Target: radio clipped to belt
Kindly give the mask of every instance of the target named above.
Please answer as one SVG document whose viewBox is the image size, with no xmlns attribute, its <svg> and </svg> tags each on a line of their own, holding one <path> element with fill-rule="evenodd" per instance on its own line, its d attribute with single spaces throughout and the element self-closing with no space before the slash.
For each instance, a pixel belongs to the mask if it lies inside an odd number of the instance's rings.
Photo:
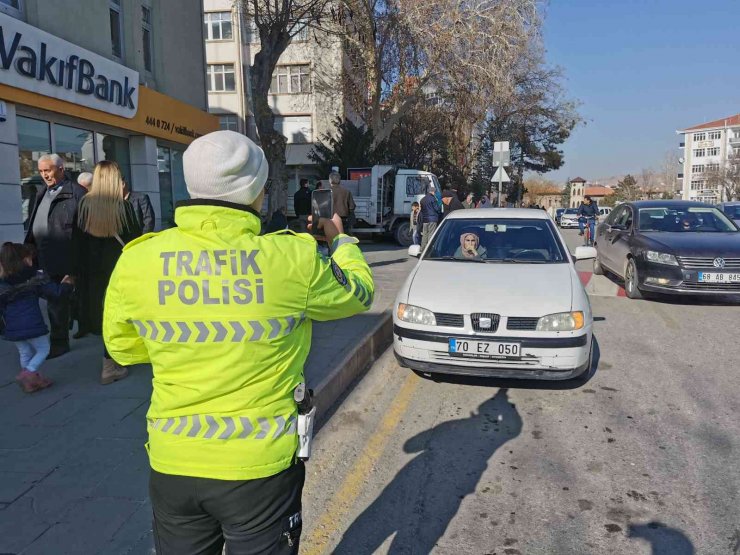
<svg viewBox="0 0 740 555">
<path fill-rule="evenodd" d="M 297 430 L 299 442 L 297 457 L 304 461 L 309 459 L 311 454 L 311 444 L 313 436 L 313 430 L 316 412 L 316 408 L 313 404 L 313 390 L 307 388 L 305 383 L 300 383 L 294 391 L 294 399 L 297 404 L 298 413 L 297 424 Z"/>
</svg>

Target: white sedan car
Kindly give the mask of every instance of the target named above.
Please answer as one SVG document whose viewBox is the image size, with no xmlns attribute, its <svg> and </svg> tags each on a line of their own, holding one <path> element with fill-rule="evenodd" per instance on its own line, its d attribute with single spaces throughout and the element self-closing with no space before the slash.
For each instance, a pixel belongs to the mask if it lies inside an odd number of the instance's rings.
<svg viewBox="0 0 740 555">
<path fill-rule="evenodd" d="M 592 355 L 592 315 L 589 301 L 574 266 L 574 259 L 594 258 L 596 253 L 592 247 L 579 247 L 572 257 L 553 221 L 543 211 L 534 209 L 470 209 L 454 211 L 444 219 L 396 298 L 394 316 L 394 351 L 401 366 L 420 372 L 513 378 L 556 380 L 573 378 L 590 370 Z M 419 256 L 419 246 L 411 246 L 409 254 Z"/>
</svg>

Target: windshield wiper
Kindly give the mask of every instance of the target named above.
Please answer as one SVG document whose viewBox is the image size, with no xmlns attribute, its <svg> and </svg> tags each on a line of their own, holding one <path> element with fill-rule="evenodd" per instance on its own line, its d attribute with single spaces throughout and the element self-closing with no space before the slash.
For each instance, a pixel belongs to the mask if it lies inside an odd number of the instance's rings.
<svg viewBox="0 0 740 555">
<path fill-rule="evenodd" d="M 525 260 L 513 258 L 504 258 L 502 259 L 494 259 L 498 262 L 508 263 L 523 264 L 541 264 L 548 263 L 548 261 L 542 260 Z"/>
<path fill-rule="evenodd" d="M 485 263 L 485 261 L 481 259 L 469 258 L 460 258 L 452 256 L 446 256 L 442 257 L 427 258 L 426 260 L 431 260 L 435 261 L 442 260 L 447 261 L 451 260 L 455 261 L 472 262 L 481 263 Z"/>
</svg>

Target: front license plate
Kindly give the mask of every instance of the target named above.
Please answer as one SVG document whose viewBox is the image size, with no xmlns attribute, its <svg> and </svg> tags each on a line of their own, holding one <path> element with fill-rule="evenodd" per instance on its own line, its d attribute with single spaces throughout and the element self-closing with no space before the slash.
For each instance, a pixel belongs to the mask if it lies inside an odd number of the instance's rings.
<svg viewBox="0 0 740 555">
<path fill-rule="evenodd" d="M 449 338 L 449 352 L 451 355 L 476 357 L 476 358 L 517 357 L 521 356 L 521 343 L 495 342 L 479 341 L 463 339 Z"/>
<path fill-rule="evenodd" d="M 740 273 L 725 273 L 703 272 L 699 272 L 699 282 L 706 283 L 740 283 Z"/>
</svg>

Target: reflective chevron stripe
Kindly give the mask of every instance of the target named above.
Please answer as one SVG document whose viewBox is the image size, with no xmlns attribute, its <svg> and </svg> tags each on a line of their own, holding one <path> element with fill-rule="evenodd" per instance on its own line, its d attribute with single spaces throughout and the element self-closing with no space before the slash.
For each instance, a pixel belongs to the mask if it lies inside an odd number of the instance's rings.
<svg viewBox="0 0 740 555">
<path fill-rule="evenodd" d="M 139 335 L 143 338 L 164 343 L 185 343 L 189 342 L 202 343 L 219 343 L 223 342 L 238 343 L 245 341 L 251 342 L 265 340 L 273 340 L 290 334 L 303 324 L 306 319 L 305 312 L 281 318 L 272 318 L 265 320 L 231 321 L 197 321 L 191 322 L 177 321 L 131 320 Z"/>
<path fill-rule="evenodd" d="M 353 295 L 366 307 L 371 307 L 373 300 L 373 295 L 366 289 L 362 283 L 354 279 L 350 281 L 352 281 L 353 287 Z"/>
<path fill-rule="evenodd" d="M 340 246 L 346 244 L 355 244 L 359 243 L 359 240 L 353 237 L 347 236 L 338 236 L 334 241 L 332 245 L 332 251 L 336 250 Z"/>
<path fill-rule="evenodd" d="M 149 427 L 163 433 L 194 438 L 227 440 L 228 439 L 277 439 L 284 435 L 288 436 L 297 434 L 297 417 L 294 413 L 288 416 L 277 416 L 273 418 L 259 417 L 253 420 L 242 416 L 237 417 L 206 415 L 195 415 L 158 419 L 148 418 Z"/>
</svg>

